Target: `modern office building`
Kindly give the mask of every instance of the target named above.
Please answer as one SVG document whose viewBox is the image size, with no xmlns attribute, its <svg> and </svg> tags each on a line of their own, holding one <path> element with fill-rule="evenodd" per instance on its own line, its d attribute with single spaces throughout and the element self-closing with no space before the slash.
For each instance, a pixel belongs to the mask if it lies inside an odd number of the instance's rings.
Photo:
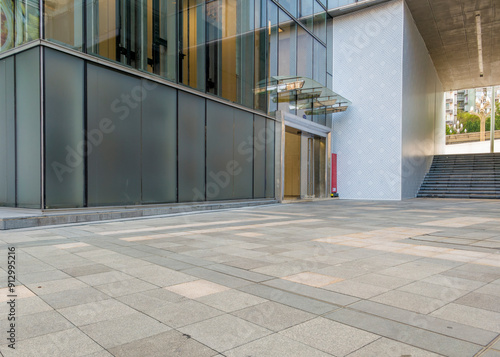
<svg viewBox="0 0 500 357">
<path fill-rule="evenodd" d="M 342 198 L 400 199 L 414 196 L 428 168 L 437 144 L 444 132 L 444 91 L 455 84 L 442 84 L 419 27 L 416 1 L 392 0 L 251 0 L 9 0 L 1 2 L 0 53 L 0 205 L 34 208 L 65 208 L 140 205 L 211 201 L 324 197 L 330 194 L 331 153 L 338 153 L 338 189 Z"/>
</svg>

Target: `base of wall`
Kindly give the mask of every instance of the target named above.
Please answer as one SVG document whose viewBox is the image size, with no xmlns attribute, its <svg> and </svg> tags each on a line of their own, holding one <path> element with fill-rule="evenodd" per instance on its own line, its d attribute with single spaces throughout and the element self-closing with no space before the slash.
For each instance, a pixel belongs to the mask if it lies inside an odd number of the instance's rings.
<svg viewBox="0 0 500 357">
<path fill-rule="evenodd" d="M 279 203 L 273 199 L 260 199 L 258 200 L 230 201 L 210 202 L 186 204 L 175 204 L 147 206 L 108 207 L 100 208 L 73 209 L 55 210 L 42 210 L 4 207 L 0 207 L 0 230 L 5 230 L 69 224 L 136 218 L 175 214 L 189 213 L 225 209 L 229 209 L 274 204 Z"/>
</svg>

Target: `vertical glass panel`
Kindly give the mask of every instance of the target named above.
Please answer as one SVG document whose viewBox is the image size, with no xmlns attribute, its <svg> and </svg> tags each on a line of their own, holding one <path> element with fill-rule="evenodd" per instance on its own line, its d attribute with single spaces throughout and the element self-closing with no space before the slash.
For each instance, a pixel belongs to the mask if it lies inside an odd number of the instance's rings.
<svg viewBox="0 0 500 357">
<path fill-rule="evenodd" d="M 300 17 L 299 19 L 301 23 L 303 23 L 311 32 L 313 29 L 313 24 L 314 0 L 300 0 Z"/>
<path fill-rule="evenodd" d="M 279 10 L 279 30 L 278 28 L 279 36 L 279 68 L 278 72 L 279 76 L 296 76 L 296 56 L 297 42 L 296 25 L 294 21 L 287 15 L 283 11 Z"/>
<path fill-rule="evenodd" d="M 266 119 L 262 117 L 254 115 L 254 134 L 253 138 L 254 142 L 253 148 L 254 156 L 254 198 L 264 198 L 266 195 L 266 188 L 265 184 L 266 178 Z"/>
<path fill-rule="evenodd" d="M 16 123 L 17 179 L 17 203 L 19 207 L 37 208 L 41 208 L 41 166 L 40 143 L 40 92 L 39 49 L 37 48 L 16 55 Z"/>
<path fill-rule="evenodd" d="M 16 36 L 15 27 L 15 2 L 12 0 L 3 0 L 0 4 L 0 52 L 13 48 L 15 45 L 15 34 Z"/>
<path fill-rule="evenodd" d="M 15 133 L 14 90 L 15 86 L 14 79 L 14 56 L 0 61 L 0 206 L 15 206 L 15 177 L 16 172 L 15 165 Z"/>
<path fill-rule="evenodd" d="M 266 140 L 266 198 L 275 198 L 275 124 L 274 120 L 267 119 Z"/>
<path fill-rule="evenodd" d="M 268 58 L 267 62 L 269 67 L 268 72 L 268 77 L 271 78 L 278 75 L 278 42 L 279 44 L 278 35 L 279 31 L 278 22 L 278 9 L 276 5 L 269 0 L 268 5 L 268 23 L 269 45 L 268 53 L 267 54 Z M 267 99 L 268 105 L 268 115 L 274 115 L 277 109 L 276 97 L 269 92 Z M 268 85 L 272 84 L 268 82 Z"/>
<path fill-rule="evenodd" d="M 234 142 L 234 109 L 228 106 L 208 100 L 207 103 L 207 163 L 206 167 L 207 187 L 207 200 L 220 200 L 231 199 L 233 194 L 234 170 L 234 157 L 233 152 Z"/>
<path fill-rule="evenodd" d="M 327 69 L 327 73 L 333 73 L 333 21 L 330 17 L 327 20 Z M 328 88 L 332 89 L 330 86 L 331 84 L 327 82 L 327 84 Z"/>
<path fill-rule="evenodd" d="M 46 204 L 47 208 L 69 207 L 82 207 L 84 203 L 84 155 L 84 61 L 47 48 L 45 54 L 45 174 Z"/>
<path fill-rule="evenodd" d="M 318 36 L 325 44 L 327 40 L 326 35 L 326 13 L 324 9 L 322 8 L 320 4 L 315 1 L 314 4 L 314 34 Z"/>
<path fill-rule="evenodd" d="M 141 111 L 141 102 L 148 94 L 142 87 L 139 79 L 104 68 L 88 64 L 87 71 L 87 113 L 88 177 L 88 206 L 96 206 L 126 204 L 139 204 L 141 199 L 141 139 L 140 135 L 141 125 L 140 119 Z"/>
<path fill-rule="evenodd" d="M 83 4 L 82 0 L 53 0 L 44 2 L 45 37 L 49 40 L 68 45 L 73 48 L 80 50 L 82 50 L 83 38 Z"/>
<path fill-rule="evenodd" d="M 15 13 L 16 41 L 16 46 L 39 38 L 39 0 L 15 0 Z"/>
<path fill-rule="evenodd" d="M 177 90 L 145 80 L 142 80 L 142 86 L 147 94 L 142 105 L 142 203 L 162 203 L 175 202 L 177 198 L 177 103 Z"/>
<path fill-rule="evenodd" d="M 232 1 L 226 0 L 210 1 L 206 5 L 207 16 L 208 66 L 207 91 L 214 94 L 249 107 L 253 107 L 253 89 L 254 75 L 247 68 L 253 68 L 254 56 L 254 3 L 242 0 Z"/>
<path fill-rule="evenodd" d="M 181 0 L 179 4 L 179 24 L 178 28 L 179 34 L 179 71 L 178 69 L 179 82 L 202 91 L 205 91 L 205 69 L 206 65 L 205 54 L 205 0 Z"/>
<path fill-rule="evenodd" d="M 2 0 L 0 3 L 0 52 L 7 50 L 22 44 L 39 38 L 39 1 L 35 0 Z"/>
<path fill-rule="evenodd" d="M 176 80 L 176 59 L 177 55 L 176 44 L 176 0 L 87 0 L 87 40 L 88 52 L 110 59 L 135 68 L 153 73 L 171 80 Z"/>
<path fill-rule="evenodd" d="M 297 17 L 297 0 L 279 0 L 279 2 L 292 16 Z"/>
<path fill-rule="evenodd" d="M 268 44 L 267 29 L 263 28 L 255 31 L 255 60 L 254 65 L 255 83 L 255 87 L 254 108 L 262 111 L 266 113 L 267 111 L 267 97 L 266 93 L 267 85 L 267 50 Z"/>
<path fill-rule="evenodd" d="M 321 85 L 326 86 L 326 60 L 327 62 L 326 53 L 326 48 L 322 44 L 315 40 L 314 43 L 314 70 L 313 79 L 321 84 Z"/>
<path fill-rule="evenodd" d="M 178 93 L 178 166 L 179 202 L 200 201 L 205 201 L 205 99 L 180 91 Z"/>
<path fill-rule="evenodd" d="M 297 53 L 297 76 L 312 78 L 313 48 L 313 37 L 306 32 L 302 27 L 298 27 L 298 48 L 300 49 Z"/>
<path fill-rule="evenodd" d="M 234 112 L 234 164 L 236 168 L 234 171 L 234 182 L 233 199 L 239 199 L 252 198 L 253 186 L 253 115 L 247 112 L 235 109 Z"/>
</svg>

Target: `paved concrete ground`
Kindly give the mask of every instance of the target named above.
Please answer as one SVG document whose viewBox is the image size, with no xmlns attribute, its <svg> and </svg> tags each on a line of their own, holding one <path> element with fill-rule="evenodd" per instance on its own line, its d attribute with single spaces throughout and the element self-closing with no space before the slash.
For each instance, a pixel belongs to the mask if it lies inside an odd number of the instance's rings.
<svg viewBox="0 0 500 357">
<path fill-rule="evenodd" d="M 0 232 L 0 301 L 0 350 L 4 356 L 252 356 L 464 356 L 500 357 L 500 201 L 414 199 L 401 202 L 362 202 L 337 200 L 267 206 L 181 216 Z M 16 246 L 16 351 L 7 348 L 7 249 Z"/>
</svg>

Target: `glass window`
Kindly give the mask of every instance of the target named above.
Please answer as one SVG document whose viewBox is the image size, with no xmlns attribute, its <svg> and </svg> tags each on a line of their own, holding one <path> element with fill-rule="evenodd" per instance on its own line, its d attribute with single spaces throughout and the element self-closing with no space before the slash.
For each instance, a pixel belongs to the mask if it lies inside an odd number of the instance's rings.
<svg viewBox="0 0 500 357">
<path fill-rule="evenodd" d="M 297 17 L 297 0 L 279 0 L 279 2 L 292 16 Z"/>
<path fill-rule="evenodd" d="M 314 34 L 321 40 L 322 40 L 325 44 L 327 40 L 326 35 L 326 16 L 327 16 L 325 11 L 320 4 L 315 1 L 314 4 Z"/>
<path fill-rule="evenodd" d="M 15 206 L 15 201 L 15 125 L 14 90 L 15 86 L 14 77 L 14 56 L 12 56 L 0 61 L 0 206 Z"/>
<path fill-rule="evenodd" d="M 38 47 L 16 55 L 16 136 L 17 170 L 16 174 L 17 180 L 17 203 L 19 207 L 36 208 L 41 208 L 41 156 L 40 147 L 41 143 L 40 134 L 40 53 Z"/>
<path fill-rule="evenodd" d="M 110 59 L 135 68 L 157 74 L 171 80 L 176 80 L 176 21 L 175 0 L 87 0 L 87 52 Z"/>
<path fill-rule="evenodd" d="M 247 68 L 253 68 L 254 56 L 254 3 L 243 0 L 232 1 L 228 0 L 209 1 L 206 5 L 207 39 L 208 72 L 207 77 L 207 92 L 220 96 L 231 101 L 239 103 L 252 108 L 253 104 L 254 75 Z"/>
<path fill-rule="evenodd" d="M 80 50 L 82 50 L 83 38 L 83 4 L 82 0 L 53 0 L 44 2 L 45 35 L 46 39 L 68 45 L 73 48 Z"/>
<path fill-rule="evenodd" d="M 179 4 L 179 65 L 178 74 L 179 82 L 205 92 L 205 83 L 206 79 L 205 72 L 206 63 L 205 58 L 205 0 L 181 0 Z"/>
<path fill-rule="evenodd" d="M 296 25 L 294 21 L 287 15 L 283 11 L 279 10 L 279 30 L 278 28 L 279 36 L 279 68 L 278 72 L 279 76 L 296 76 L 296 54 L 297 42 Z"/>
<path fill-rule="evenodd" d="M 271 78 L 278 75 L 278 45 L 279 41 L 278 36 L 279 32 L 278 19 L 278 8 L 273 2 L 269 0 L 268 7 L 268 23 L 269 45 L 269 49 L 267 54 L 267 58 L 269 68 L 268 73 L 268 77 Z M 267 103 L 268 101 L 268 114 L 274 115 L 277 109 L 277 104 L 275 95 L 268 91 Z M 268 83 L 268 86 L 272 84 L 273 83 Z"/>
<path fill-rule="evenodd" d="M 45 49 L 45 79 L 45 150 L 46 204 L 47 208 L 70 207 L 82 207 L 84 203 L 84 155 L 84 61 L 73 56 L 66 55 L 57 51 Z"/>
<path fill-rule="evenodd" d="M 147 95 L 142 104 L 142 202 L 147 203 L 164 203 L 175 202 L 177 198 L 177 90 L 151 82 L 147 80 L 142 80 L 142 87 Z"/>
<path fill-rule="evenodd" d="M 0 3 L 0 52 L 7 50 L 25 43 L 39 38 L 39 1 L 33 0 L 2 0 Z"/>
<path fill-rule="evenodd" d="M 300 16 L 299 20 L 311 31 L 313 30 L 313 24 L 314 0 L 300 0 Z"/>
<path fill-rule="evenodd" d="M 326 86 L 326 65 L 327 59 L 326 48 L 322 44 L 315 40 L 314 43 L 314 64 L 313 79 L 321 84 L 321 85 Z"/>
<path fill-rule="evenodd" d="M 87 64 L 87 124 L 88 168 L 88 206 L 96 206 L 126 204 L 138 204 L 141 200 L 141 139 L 140 135 L 141 127 L 141 102 L 147 95 L 142 88 L 140 79 L 94 65 Z"/>
</svg>

